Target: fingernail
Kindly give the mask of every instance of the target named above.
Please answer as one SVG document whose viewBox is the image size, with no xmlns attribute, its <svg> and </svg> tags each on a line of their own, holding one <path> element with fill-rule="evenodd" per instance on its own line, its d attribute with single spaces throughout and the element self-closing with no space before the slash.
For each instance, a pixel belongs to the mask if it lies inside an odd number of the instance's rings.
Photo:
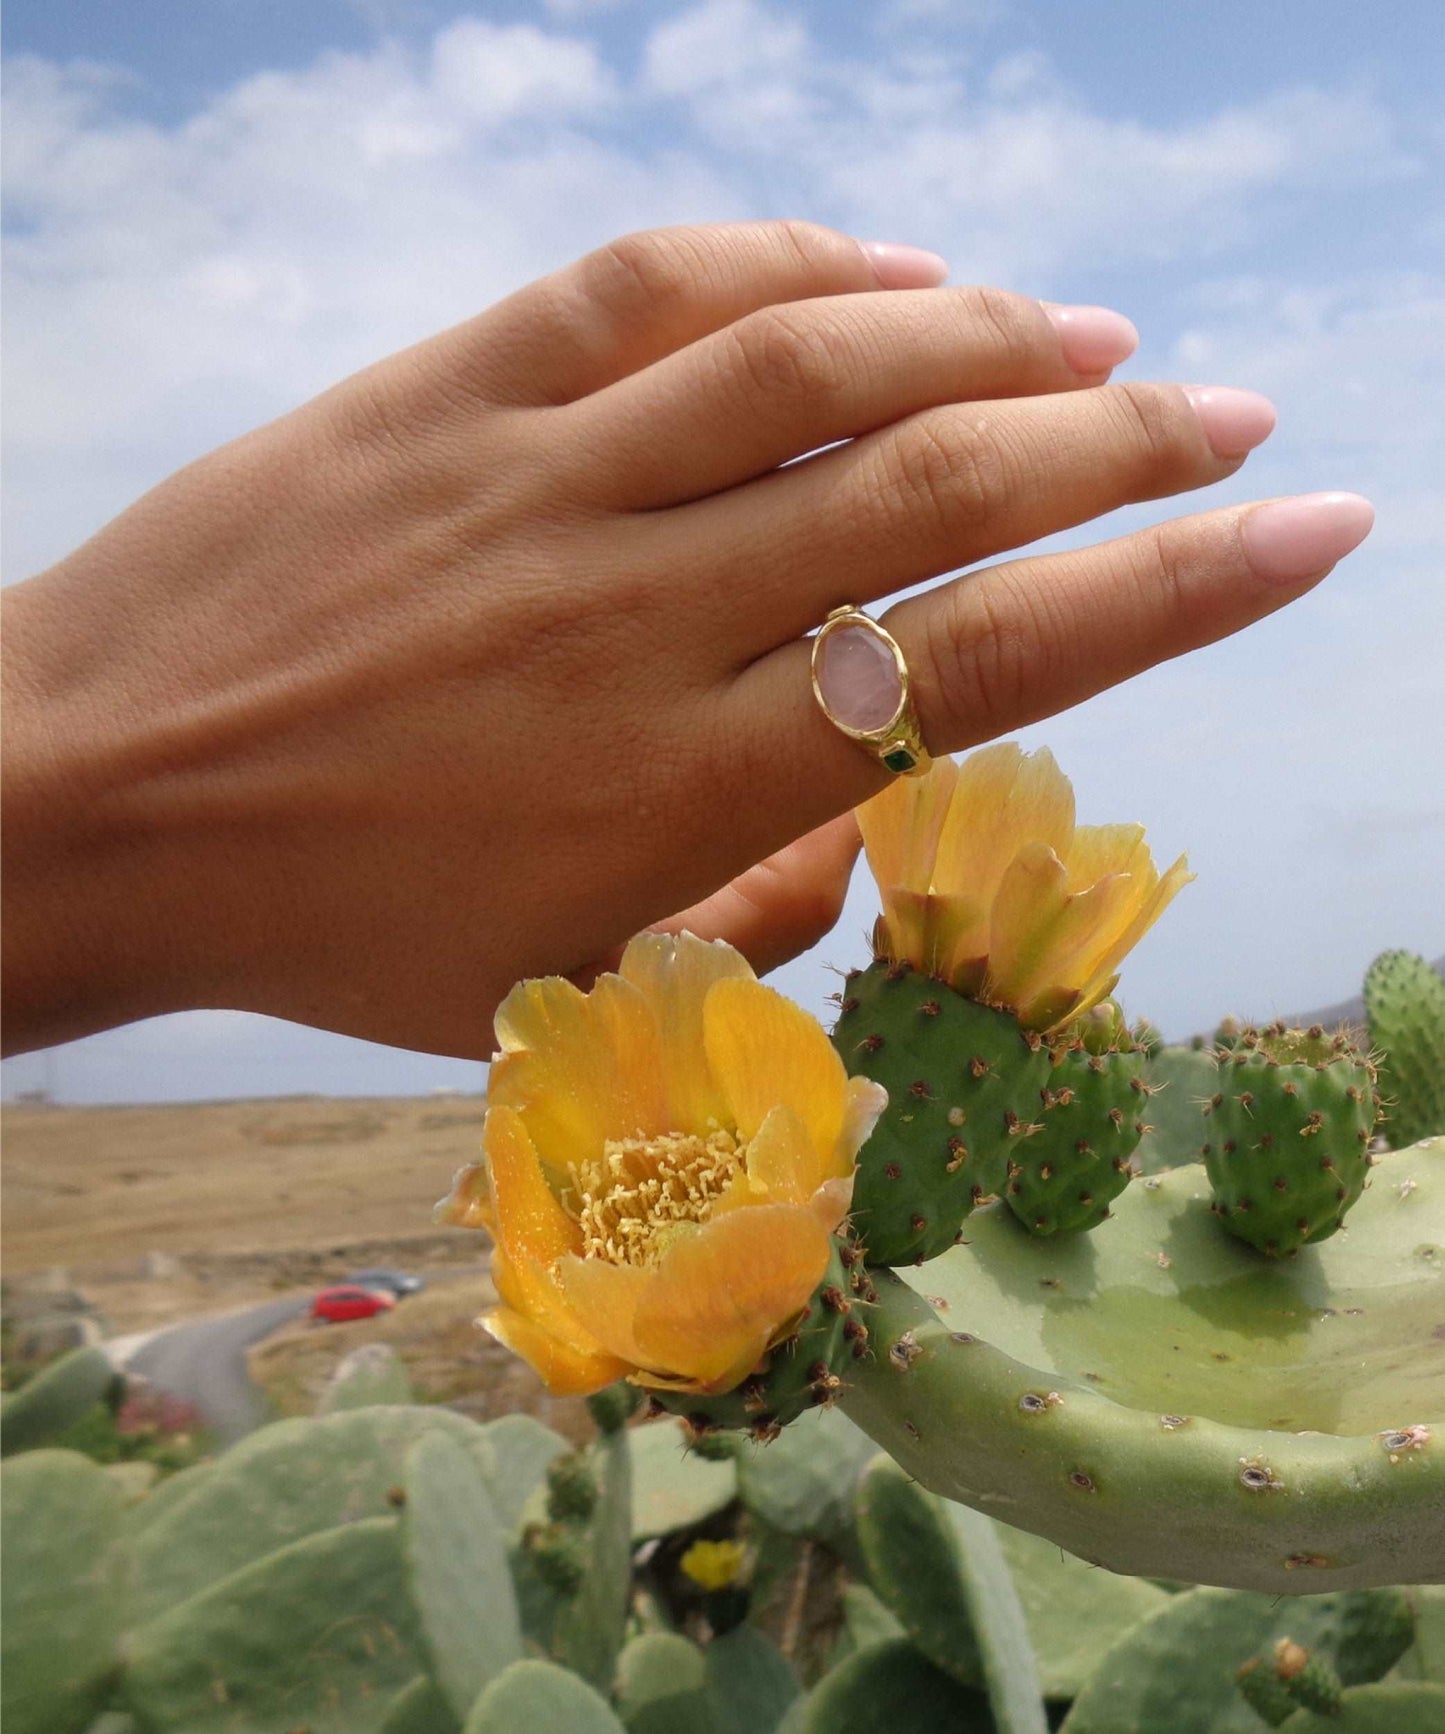
<svg viewBox="0 0 1445 1734">
<path fill-rule="evenodd" d="M 881 287 L 890 289 L 934 287 L 942 283 L 950 273 L 948 263 L 939 254 L 909 245 L 889 242 L 867 241 L 858 244 L 872 266 Z"/>
<path fill-rule="evenodd" d="M 1224 459 L 1243 457 L 1266 439 L 1276 426 L 1277 412 L 1269 399 L 1256 392 L 1228 387 L 1185 387 L 1186 395 L 1199 418 L 1214 455 Z"/>
<path fill-rule="evenodd" d="M 1139 334 L 1133 323 L 1122 314 L 1104 307 L 1044 304 L 1044 311 L 1056 329 L 1067 365 L 1082 374 L 1094 374 L 1106 371 L 1127 359 L 1138 348 Z"/>
<path fill-rule="evenodd" d="M 1319 576 L 1360 544 L 1373 526 L 1376 511 L 1369 500 L 1355 493 L 1323 492 L 1268 502 L 1253 509 L 1245 518 L 1241 536 L 1246 557 L 1255 574 L 1270 582 L 1292 583 Z"/>
</svg>

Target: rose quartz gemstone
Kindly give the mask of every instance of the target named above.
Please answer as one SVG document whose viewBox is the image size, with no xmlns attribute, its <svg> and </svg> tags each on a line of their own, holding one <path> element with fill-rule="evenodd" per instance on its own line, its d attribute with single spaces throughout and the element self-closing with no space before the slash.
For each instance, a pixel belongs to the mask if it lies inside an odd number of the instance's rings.
<svg viewBox="0 0 1445 1734">
<path fill-rule="evenodd" d="M 898 713 L 903 695 L 901 680 L 890 647 L 862 626 L 845 626 L 826 634 L 819 649 L 817 682 L 832 718 L 847 727 L 863 732 L 886 727 Z"/>
</svg>

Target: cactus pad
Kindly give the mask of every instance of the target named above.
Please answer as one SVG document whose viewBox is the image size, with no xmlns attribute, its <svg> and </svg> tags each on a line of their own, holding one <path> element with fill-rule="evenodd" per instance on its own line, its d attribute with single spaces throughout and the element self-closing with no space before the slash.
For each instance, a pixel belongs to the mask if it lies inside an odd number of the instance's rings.
<svg viewBox="0 0 1445 1734">
<path fill-rule="evenodd" d="M 1137 1181 L 1119 1200 L 1112 1219 L 1088 1237 L 1032 1239 L 996 1208 L 975 1213 L 963 1244 L 909 1278 L 878 1272 L 872 1355 L 851 1369 L 842 1408 L 928 1488 L 1042 1535 L 1110 1570 L 1293 1594 L 1445 1577 L 1445 1360 L 1436 1337 L 1445 1304 L 1445 1141 L 1385 1156 L 1343 1235 L 1285 1262 L 1264 1261 L 1217 1229 L 1202 1168 L 1195 1165 Z"/>
<path fill-rule="evenodd" d="M 1110 1206 L 1134 1175 L 1130 1160 L 1147 1126 L 1146 1113 L 1150 1088 L 1143 1075 L 1144 1053 L 1125 1038 L 1127 1045 L 1094 1051 L 1086 1037 L 1053 1050 L 1051 1079 L 1042 1089 L 1034 1119 L 1040 1130 L 1026 1139 L 1012 1163 L 1005 1195 L 1014 1213 L 1032 1233 L 1043 1235 L 1091 1230 L 1107 1218 Z"/>
<path fill-rule="evenodd" d="M 1214 1207 L 1233 1234 L 1269 1255 L 1287 1254 L 1334 1234 L 1362 1193 L 1369 1167 L 1369 1141 L 1377 1115 L 1374 1068 L 1343 1035 L 1328 1037 L 1316 1026 L 1304 1032 L 1276 1026 L 1263 1032 L 1245 1031 L 1232 1049 L 1220 1051 L 1217 1089 L 1206 1109 L 1205 1162 L 1214 1191 Z"/>
<path fill-rule="evenodd" d="M 1381 1062 L 1381 1090 L 1385 1103 L 1384 1131 L 1392 1146 L 1399 1147 L 1429 1136 L 1445 1134 L 1445 980 L 1422 958 L 1404 951 L 1391 951 L 1377 958 L 1366 975 L 1364 990 L 1372 1045 L 1384 1052 Z"/>
<path fill-rule="evenodd" d="M 889 1105 L 860 1153 L 853 1198 L 853 1227 L 873 1264 L 892 1265 L 931 1259 L 951 1246 L 964 1219 L 982 1200 L 1003 1193 L 1010 1164 L 1028 1144 L 1051 1068 L 1048 1051 L 1037 1033 L 1023 1030 L 1014 1017 L 963 997 L 943 983 L 900 964 L 881 961 L 848 977 L 833 1040 L 850 1074 L 866 1076 L 889 1090 Z"/>
</svg>

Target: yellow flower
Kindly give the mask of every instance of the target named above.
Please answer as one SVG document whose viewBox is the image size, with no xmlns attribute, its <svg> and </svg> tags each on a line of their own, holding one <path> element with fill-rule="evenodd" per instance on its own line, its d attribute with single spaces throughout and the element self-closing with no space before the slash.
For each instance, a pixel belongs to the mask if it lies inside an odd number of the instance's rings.
<svg viewBox="0 0 1445 1734">
<path fill-rule="evenodd" d="M 697 1540 L 686 1550 L 679 1563 L 683 1574 L 705 1591 L 714 1592 L 730 1587 L 740 1578 L 745 1558 L 745 1547 L 737 1540 Z"/>
<path fill-rule="evenodd" d="M 884 911 L 873 938 L 877 955 L 907 961 L 976 1000 L 1013 1011 L 1026 1027 L 1050 1031 L 1078 1016 L 1112 992 L 1120 963 L 1190 876 L 1183 855 L 1160 877 L 1138 825 L 1075 827 L 1073 788 L 1047 749 L 1027 756 L 1016 743 L 1002 743 L 976 751 L 961 763 L 940 758 L 924 778 L 900 778 L 857 811 L 869 862 L 880 889 Z"/>
<path fill-rule="evenodd" d="M 880 1086 L 849 1078 L 818 1022 L 760 982 L 737 951 L 684 936 L 643 935 L 628 946 L 616 975 L 603 975 L 588 995 L 559 977 L 523 982 L 498 1009 L 482 1163 L 463 1170 L 438 1212 L 441 1221 L 489 1228 L 495 1243 L 491 1272 L 502 1304 L 482 1321 L 495 1336 L 530 1362 L 553 1392 L 589 1393 L 622 1376 L 663 1391 L 724 1392 L 739 1384 L 803 1314 L 830 1261 L 831 1236 L 849 1210 L 855 1157 L 887 1100 Z"/>
</svg>

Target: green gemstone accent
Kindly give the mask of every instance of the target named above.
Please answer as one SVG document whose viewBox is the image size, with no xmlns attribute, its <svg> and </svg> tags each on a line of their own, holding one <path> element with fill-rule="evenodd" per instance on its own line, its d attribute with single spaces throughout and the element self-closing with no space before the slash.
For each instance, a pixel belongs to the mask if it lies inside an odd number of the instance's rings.
<svg viewBox="0 0 1445 1734">
<path fill-rule="evenodd" d="M 886 768 L 896 773 L 906 772 L 914 767 L 917 761 L 914 754 L 905 746 L 897 746 L 884 753 L 881 759 Z"/>
</svg>

